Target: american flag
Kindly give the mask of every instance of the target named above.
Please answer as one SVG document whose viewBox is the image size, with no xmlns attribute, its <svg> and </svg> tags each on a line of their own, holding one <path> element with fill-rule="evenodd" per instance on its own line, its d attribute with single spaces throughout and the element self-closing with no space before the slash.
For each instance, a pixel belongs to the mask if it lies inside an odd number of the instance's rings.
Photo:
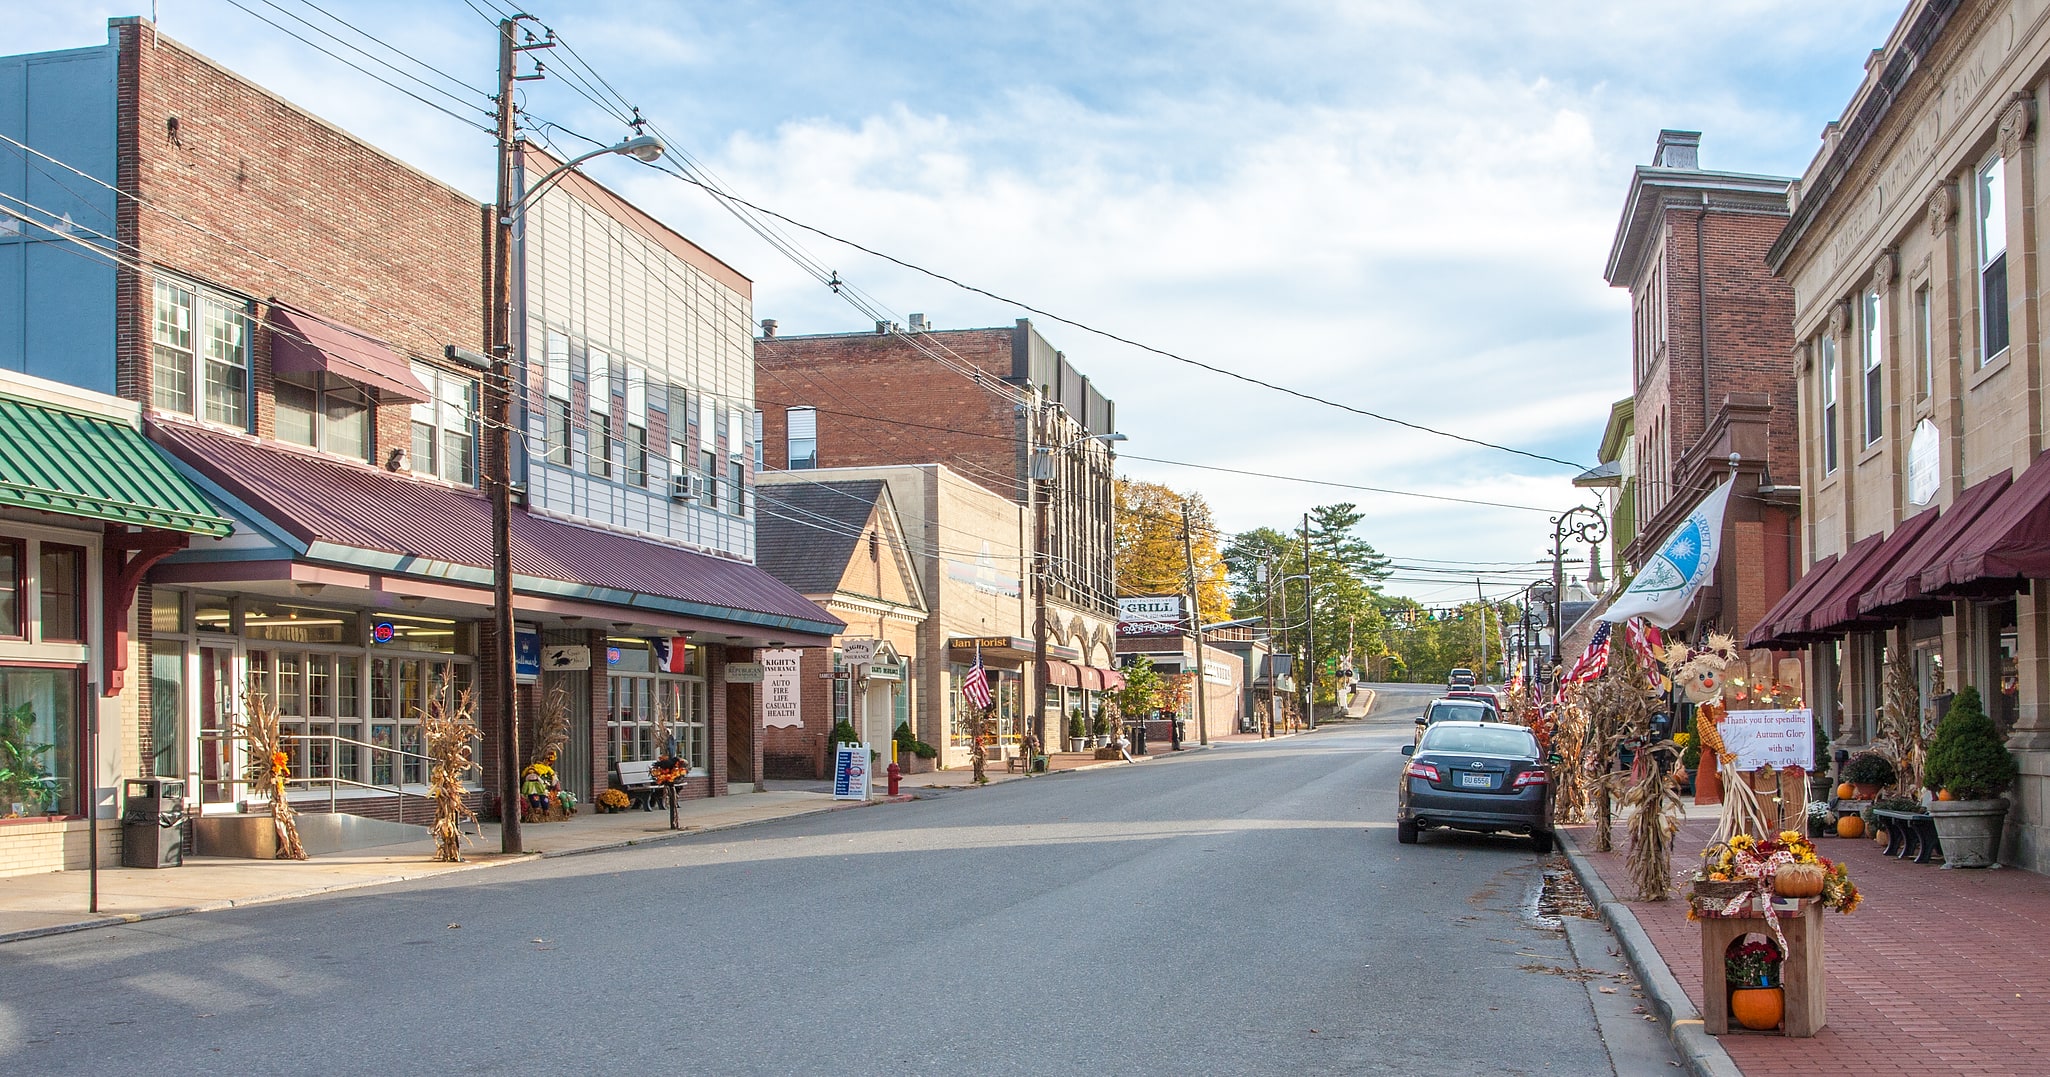
<svg viewBox="0 0 2050 1077">
<path fill-rule="evenodd" d="M 992 702 L 992 693 L 986 670 L 981 660 L 978 646 L 976 652 L 974 664 L 964 678 L 961 689 L 962 696 L 979 709 L 988 709 Z"/>
<path fill-rule="evenodd" d="M 1611 622 L 1603 621 L 1598 623 L 1590 643 L 1563 679 L 1566 683 L 1599 679 L 1607 670 L 1612 626 Z"/>
<path fill-rule="evenodd" d="M 1663 642 L 1660 629 L 1637 618 L 1631 618 L 1626 628 L 1625 637 L 1649 675 L 1656 678 L 1662 673 L 1663 668 L 1660 658 Z"/>
</svg>

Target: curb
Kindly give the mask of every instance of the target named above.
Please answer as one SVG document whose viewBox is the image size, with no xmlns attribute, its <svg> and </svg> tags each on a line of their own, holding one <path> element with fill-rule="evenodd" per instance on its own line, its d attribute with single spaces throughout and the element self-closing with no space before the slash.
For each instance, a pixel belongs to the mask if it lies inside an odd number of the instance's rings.
<svg viewBox="0 0 2050 1077">
<path fill-rule="evenodd" d="M 1628 963 L 1645 989 L 1647 1001 L 1667 1028 L 1670 1041 L 1691 1074 L 1697 1077 L 1742 1077 L 1741 1072 L 1717 1039 L 1706 1033 L 1698 1011 L 1630 909 L 1620 902 L 1581 852 L 1569 831 L 1557 830 L 1559 849 L 1565 854 L 1582 889 L 1599 910 L 1602 918 L 1621 944 Z"/>
</svg>

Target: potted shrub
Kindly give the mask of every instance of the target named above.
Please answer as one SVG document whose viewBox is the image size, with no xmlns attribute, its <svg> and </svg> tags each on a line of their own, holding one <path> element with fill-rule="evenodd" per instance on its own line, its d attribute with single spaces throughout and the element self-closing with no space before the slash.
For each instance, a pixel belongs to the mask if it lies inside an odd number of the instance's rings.
<svg viewBox="0 0 2050 1077">
<path fill-rule="evenodd" d="M 1076 706 L 1071 712 L 1068 725 L 1068 751 L 1073 752 L 1081 752 L 1087 749 L 1087 737 L 1086 722 L 1082 709 Z"/>
<path fill-rule="evenodd" d="M 1109 722 L 1107 714 L 1100 710 L 1090 722 L 1090 734 L 1094 742 L 1094 747 L 1102 747 L 1107 745 L 1109 741 Z M 1082 712 L 1077 708 L 1077 715 Z"/>
<path fill-rule="evenodd" d="M 1853 797 L 1859 800 L 1872 800 L 1881 788 L 1894 784 L 1898 777 L 1894 763 L 1884 755 L 1875 751 L 1864 751 L 1850 758 L 1843 767 L 1842 778 L 1853 786 Z"/>
<path fill-rule="evenodd" d="M 2019 768 L 1983 709 L 1977 689 L 1968 686 L 1959 690 L 1929 747 L 1925 772 L 1926 785 L 1940 794 L 1935 802 L 1924 806 L 1933 818 L 1947 867 L 1984 867 L 1995 863 L 2008 802 L 2003 795 L 2016 779 Z"/>
</svg>

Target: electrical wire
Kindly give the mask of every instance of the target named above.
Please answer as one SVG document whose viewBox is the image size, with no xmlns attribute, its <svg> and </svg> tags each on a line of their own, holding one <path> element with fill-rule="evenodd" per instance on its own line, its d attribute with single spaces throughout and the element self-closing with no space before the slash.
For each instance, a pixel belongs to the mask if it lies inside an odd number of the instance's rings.
<svg viewBox="0 0 2050 1077">
<path fill-rule="evenodd" d="M 308 39 L 237 0 L 223 0 L 228 4 L 267 24 L 307 46 L 422 104 L 467 125 L 489 134 L 495 133 L 492 128 L 424 97 Z M 491 115 L 487 110 L 477 109 L 480 114 Z"/>
</svg>

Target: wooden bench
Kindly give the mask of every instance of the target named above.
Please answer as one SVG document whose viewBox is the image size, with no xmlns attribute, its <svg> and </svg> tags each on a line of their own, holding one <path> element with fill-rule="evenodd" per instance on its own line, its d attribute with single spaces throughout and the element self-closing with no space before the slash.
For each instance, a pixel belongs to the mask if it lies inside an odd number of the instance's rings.
<svg viewBox="0 0 2050 1077">
<path fill-rule="evenodd" d="M 1873 809 L 1873 815 L 1888 830 L 1888 843 L 1884 854 L 1899 859 L 1912 859 L 1917 863 L 1930 863 L 1932 855 L 1941 856 L 1940 843 L 1933 824 L 1933 817 L 1925 813 L 1912 813 L 1889 809 Z"/>
<path fill-rule="evenodd" d="M 654 811 L 662 802 L 664 789 L 652 781 L 653 761 L 622 761 L 614 765 L 620 786 L 628 794 L 631 803 L 645 811 Z"/>
</svg>

